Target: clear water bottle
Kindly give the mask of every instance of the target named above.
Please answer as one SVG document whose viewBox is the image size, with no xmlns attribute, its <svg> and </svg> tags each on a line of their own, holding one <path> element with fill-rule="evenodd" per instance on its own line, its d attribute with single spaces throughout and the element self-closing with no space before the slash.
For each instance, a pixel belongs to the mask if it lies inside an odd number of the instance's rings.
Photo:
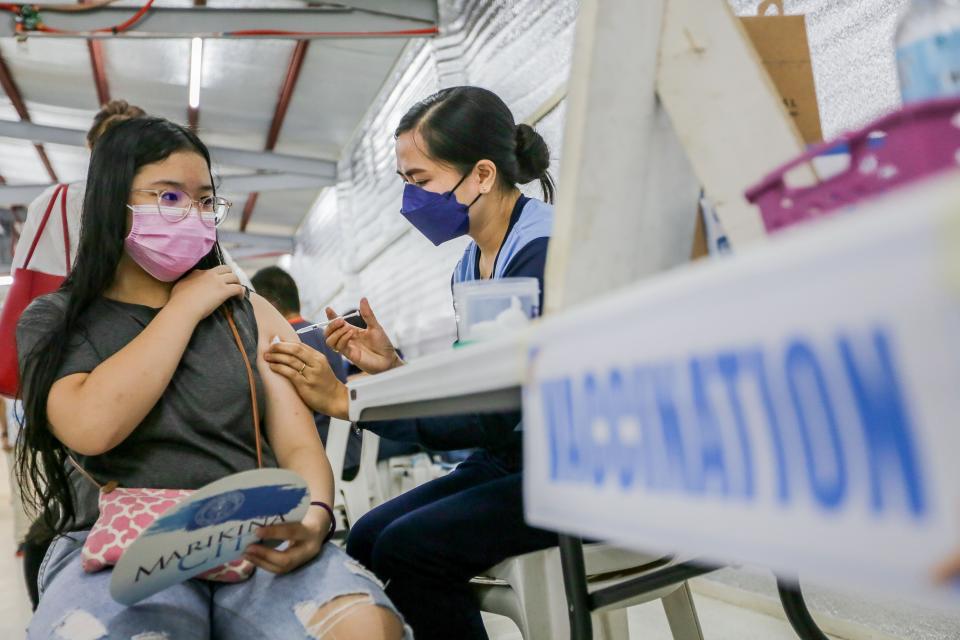
<svg viewBox="0 0 960 640">
<path fill-rule="evenodd" d="M 896 34 L 896 55 L 902 100 L 905 104 L 934 98 L 960 95 L 960 0 L 912 0 L 909 9 L 899 23 Z"/>
</svg>

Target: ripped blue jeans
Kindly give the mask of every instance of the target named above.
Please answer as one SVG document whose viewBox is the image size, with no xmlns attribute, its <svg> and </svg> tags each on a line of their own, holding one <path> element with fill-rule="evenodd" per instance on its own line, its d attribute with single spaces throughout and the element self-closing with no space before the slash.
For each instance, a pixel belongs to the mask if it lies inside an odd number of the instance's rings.
<svg viewBox="0 0 960 640">
<path fill-rule="evenodd" d="M 212 638 L 247 639 L 316 639 L 328 637 L 328 632 L 349 614 L 349 607 L 359 604 L 375 604 L 399 615 L 376 579 L 335 545 L 327 544 L 316 558 L 292 573 L 278 576 L 258 568 L 248 581 L 232 584 L 191 580 L 169 588 L 131 607 L 118 604 L 109 596 L 110 570 L 89 575 L 82 570 L 80 552 L 87 533 L 73 533 L 53 541 L 39 572 L 40 603 L 28 629 L 28 639 L 83 640 L 208 640 Z M 317 611 L 329 604 L 329 615 L 319 623 L 314 619 Z M 344 599 L 345 606 L 333 606 L 332 601 L 342 596 L 356 596 Z M 404 635 L 405 640 L 413 640 L 408 627 Z"/>
</svg>

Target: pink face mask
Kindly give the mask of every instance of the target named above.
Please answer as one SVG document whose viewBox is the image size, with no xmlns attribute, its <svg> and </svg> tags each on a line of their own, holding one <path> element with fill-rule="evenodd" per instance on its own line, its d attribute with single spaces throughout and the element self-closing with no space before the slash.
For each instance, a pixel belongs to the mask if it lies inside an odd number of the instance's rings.
<svg viewBox="0 0 960 640">
<path fill-rule="evenodd" d="M 125 249 L 132 259 L 149 274 L 160 281 L 172 282 L 195 267 L 198 262 L 211 251 L 216 241 L 216 228 L 203 223 L 200 217 L 193 211 L 179 222 L 171 223 L 161 215 L 156 205 L 127 206 L 133 211 L 132 228 L 125 240 Z M 175 217 L 180 213 L 179 209 L 171 211 L 170 217 Z"/>
</svg>

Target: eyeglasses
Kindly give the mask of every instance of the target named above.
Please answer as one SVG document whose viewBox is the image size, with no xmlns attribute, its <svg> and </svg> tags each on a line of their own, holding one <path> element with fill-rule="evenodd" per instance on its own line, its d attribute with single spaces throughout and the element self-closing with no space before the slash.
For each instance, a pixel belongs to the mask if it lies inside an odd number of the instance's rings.
<svg viewBox="0 0 960 640">
<path fill-rule="evenodd" d="M 208 226 L 215 227 L 220 225 L 226 217 L 232 205 L 230 201 L 220 197 L 206 196 L 194 201 L 188 194 L 181 191 L 173 190 L 133 189 L 134 192 L 152 193 L 156 195 L 159 215 L 169 222 L 174 223 L 180 222 L 188 216 L 192 205 L 196 205 L 203 223 Z"/>
</svg>

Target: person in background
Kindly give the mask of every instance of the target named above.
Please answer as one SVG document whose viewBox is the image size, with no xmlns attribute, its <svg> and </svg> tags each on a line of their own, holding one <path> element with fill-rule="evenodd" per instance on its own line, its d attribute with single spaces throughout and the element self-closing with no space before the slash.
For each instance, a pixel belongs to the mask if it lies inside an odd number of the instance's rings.
<svg viewBox="0 0 960 640">
<path fill-rule="evenodd" d="M 80 216 L 86 184 L 84 180 L 69 183 L 64 197 L 66 201 L 67 229 L 70 242 L 68 257 L 64 246 L 60 215 L 60 198 L 58 198 L 47 226 L 39 238 L 30 263 L 31 268 L 54 275 L 66 275 L 67 265 L 77 254 L 77 247 L 80 241 Z M 14 252 L 14 266 L 28 254 L 36 236 L 45 213 L 60 186 L 53 183 L 37 196 L 27 207 L 27 216 Z M 103 106 L 94 118 L 87 133 L 86 141 L 87 151 L 92 151 L 100 137 L 111 127 L 119 122 L 147 115 L 144 110 L 123 100 L 112 100 Z"/>
</svg>

